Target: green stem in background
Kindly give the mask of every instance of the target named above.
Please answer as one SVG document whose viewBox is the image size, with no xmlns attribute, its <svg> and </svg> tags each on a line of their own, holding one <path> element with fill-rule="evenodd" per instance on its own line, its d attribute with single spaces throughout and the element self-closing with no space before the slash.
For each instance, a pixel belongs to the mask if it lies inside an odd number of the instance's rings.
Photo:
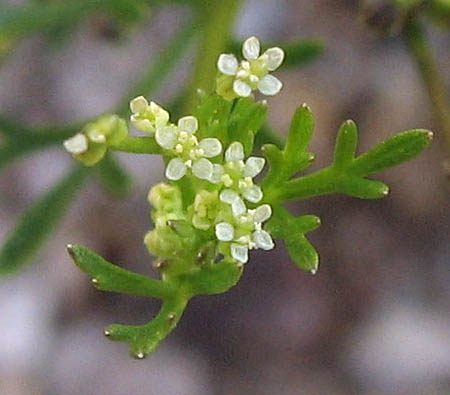
<svg viewBox="0 0 450 395">
<path fill-rule="evenodd" d="M 115 111 L 121 116 L 126 116 L 129 110 L 129 101 L 135 97 L 141 95 L 145 95 L 150 92 L 155 92 L 161 85 L 165 78 L 181 58 L 189 46 L 190 41 L 194 35 L 196 24 L 191 22 L 187 23 L 175 34 L 166 47 L 157 55 L 157 59 L 143 74 L 139 81 L 137 81 L 130 91 L 120 102 Z"/>
<path fill-rule="evenodd" d="M 430 47 L 424 31 L 419 22 L 415 20 L 410 20 L 403 30 L 403 37 L 419 69 L 419 71 L 427 89 L 433 106 L 433 110 L 442 130 L 449 153 L 450 155 L 450 99 L 446 89 L 445 84 L 440 74 L 430 49 Z"/>
<path fill-rule="evenodd" d="M 184 113 L 191 113 L 197 102 L 198 98 L 197 89 L 203 90 L 208 93 L 213 89 L 217 72 L 216 65 L 219 55 L 225 51 L 229 42 L 230 36 L 235 18 L 241 4 L 241 0 L 210 0 L 204 2 L 203 6 L 198 10 L 201 14 L 199 17 L 199 36 L 201 40 L 198 50 L 192 78 L 190 85 L 189 93 L 185 100 L 184 107 Z"/>
</svg>

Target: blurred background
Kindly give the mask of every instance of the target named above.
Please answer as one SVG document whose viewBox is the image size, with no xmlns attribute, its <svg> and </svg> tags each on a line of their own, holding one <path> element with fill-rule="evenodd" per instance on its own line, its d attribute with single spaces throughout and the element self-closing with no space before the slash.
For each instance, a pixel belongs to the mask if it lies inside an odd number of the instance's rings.
<svg viewBox="0 0 450 395">
<path fill-rule="evenodd" d="M 321 267 L 315 276 L 302 272 L 291 263 L 281 242 L 270 254 L 254 252 L 240 283 L 225 294 L 193 298 L 177 328 L 150 357 L 140 362 L 129 358 L 126 344 L 109 342 L 101 333 L 111 323 L 141 324 L 147 322 L 158 309 L 157 301 L 94 290 L 87 276 L 75 267 L 64 249 L 68 242 L 82 243 L 116 264 L 141 273 L 156 275 L 142 240 L 150 225 L 146 196 L 150 186 L 162 179 L 163 164 L 159 157 L 116 154 L 134 182 L 125 200 L 105 192 L 97 176 L 88 176 L 54 225 L 48 239 L 17 272 L 0 279 L 0 395 L 39 394 L 168 394 L 450 394 L 450 183 L 444 162 L 450 154 L 417 66 L 395 23 L 395 12 L 380 1 L 339 1 L 247 0 L 237 11 L 230 34 L 237 42 L 256 34 L 265 46 L 307 39 L 319 46 L 298 66 L 282 68 L 274 74 L 285 83 L 281 94 L 269 99 L 269 126 L 284 135 L 296 106 L 306 101 L 317 118 L 311 149 L 317 156 L 313 169 L 330 163 L 336 131 L 343 120 L 353 118 L 360 128 L 360 153 L 393 134 L 411 128 L 427 128 L 436 132 L 432 146 L 415 160 L 379 175 L 392 189 L 384 200 L 366 201 L 340 196 L 316 198 L 291 207 L 298 214 L 315 214 L 322 218 L 322 226 L 308 237 L 321 255 Z M 147 69 L 162 59 L 161 72 L 166 73 L 167 48 L 186 23 L 194 26 L 194 33 L 177 42 L 177 51 L 184 51 L 163 82 L 143 93 L 165 106 L 175 106 L 184 96 L 183 90 L 191 80 L 202 31 L 188 2 L 141 2 L 129 19 L 100 10 L 64 14 L 56 7 L 56 15 L 39 14 L 46 6 L 71 2 L 0 0 L 0 127 L 4 132 L 0 137 L 0 240 L 6 241 L 24 213 L 71 171 L 75 163 L 57 142 L 14 155 L 15 138 L 30 129 L 64 136 L 64 127 L 49 127 L 44 125 L 70 125 L 113 110 Z M 428 38 L 447 91 L 450 84 L 450 31 L 424 20 Z M 35 6 L 33 17 L 23 18 L 2 30 L 15 10 Z M 26 227 L 21 240 L 33 237 Z M 61 204 L 48 205 L 49 214 Z M 387 27 L 390 34 L 379 34 Z"/>
</svg>

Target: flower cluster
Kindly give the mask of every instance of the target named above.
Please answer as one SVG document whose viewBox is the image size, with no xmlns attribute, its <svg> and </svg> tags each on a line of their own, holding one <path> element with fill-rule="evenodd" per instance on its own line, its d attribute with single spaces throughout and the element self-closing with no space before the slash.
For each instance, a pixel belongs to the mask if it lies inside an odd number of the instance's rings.
<svg viewBox="0 0 450 395">
<path fill-rule="evenodd" d="M 231 100 L 237 97 L 246 97 L 250 96 L 253 90 L 258 90 L 265 95 L 272 96 L 278 93 L 282 87 L 282 83 L 275 77 L 269 74 L 269 72 L 276 70 L 284 60 L 284 52 L 281 48 L 275 47 L 268 49 L 260 56 L 260 42 L 256 37 L 252 36 L 244 42 L 242 52 L 245 59 L 239 63 L 234 54 L 221 54 L 217 62 L 217 66 L 221 74 L 217 80 L 216 92 L 226 99 Z"/>
<path fill-rule="evenodd" d="M 108 147 L 119 143 L 128 136 L 128 129 L 125 121 L 116 115 L 107 114 L 100 117 L 93 122 L 87 124 L 82 131 L 76 134 L 72 137 L 64 141 L 63 145 L 67 151 L 73 155 L 77 159 L 87 166 L 91 166 L 97 163 L 103 158 L 107 151 Z"/>
</svg>

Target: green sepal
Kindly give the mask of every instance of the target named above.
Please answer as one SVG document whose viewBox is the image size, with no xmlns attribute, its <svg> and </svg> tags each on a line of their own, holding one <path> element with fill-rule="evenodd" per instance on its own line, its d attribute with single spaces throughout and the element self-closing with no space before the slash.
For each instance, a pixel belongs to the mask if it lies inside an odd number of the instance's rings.
<svg viewBox="0 0 450 395">
<path fill-rule="evenodd" d="M 381 143 L 369 151 L 355 159 L 349 169 L 352 174 L 363 177 L 397 165 L 413 158 L 425 149 L 431 142 L 433 135 L 430 131 L 422 129 L 412 129 L 398 134 Z"/>
<path fill-rule="evenodd" d="M 295 217 L 284 208 L 280 206 L 273 206 L 274 213 L 266 225 L 266 229 L 271 233 L 273 237 L 283 239 L 291 260 L 301 269 L 313 273 L 317 271 L 319 263 L 319 258 L 316 251 L 305 237 L 305 233 L 315 230 L 320 226 L 320 219 L 313 215 L 308 215 Z"/>
<path fill-rule="evenodd" d="M 80 245 L 68 245 L 67 249 L 74 262 L 79 268 L 92 277 L 93 283 L 98 290 L 109 291 L 163 299 L 171 298 L 174 293 L 174 289 L 169 283 L 143 276 L 121 268 L 107 261 L 99 255 L 95 253 L 87 248 Z"/>
<path fill-rule="evenodd" d="M 3 245 L 0 250 L 0 274 L 11 274 L 17 271 L 25 264 L 30 261 L 50 235 L 59 221 L 61 220 L 82 185 L 85 178 L 90 171 L 82 167 L 76 166 L 73 170 L 54 186 L 42 197 L 35 202 L 21 217 L 16 226 L 6 238 Z"/>
</svg>

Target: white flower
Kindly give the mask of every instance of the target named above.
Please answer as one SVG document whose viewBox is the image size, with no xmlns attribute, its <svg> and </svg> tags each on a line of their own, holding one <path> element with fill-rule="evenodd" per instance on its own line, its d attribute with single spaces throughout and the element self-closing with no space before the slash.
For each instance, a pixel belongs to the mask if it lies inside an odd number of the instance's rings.
<svg viewBox="0 0 450 395">
<path fill-rule="evenodd" d="M 81 133 L 77 133 L 77 134 L 70 138 L 64 141 L 63 145 L 68 152 L 74 155 L 81 154 L 87 151 L 88 147 L 88 140 L 86 136 L 85 135 Z"/>
<path fill-rule="evenodd" d="M 176 156 L 170 160 L 166 169 L 166 177 L 171 180 L 175 181 L 181 179 L 187 172 L 189 167 L 195 176 L 201 179 L 216 183 L 220 182 L 223 173 L 222 166 L 214 164 L 207 159 L 219 155 L 222 151 L 222 144 L 217 138 L 207 138 L 203 139 L 199 142 L 195 134 L 198 129 L 198 121 L 196 117 L 192 116 L 187 116 L 179 119 L 177 126 L 172 124 L 156 128 L 155 139 L 160 146 L 166 150 L 172 150 L 172 154 Z"/>
<path fill-rule="evenodd" d="M 277 69 L 282 63 L 284 59 L 284 51 L 278 47 L 273 47 L 268 49 L 260 56 L 260 42 L 256 37 L 252 36 L 245 41 L 242 48 L 242 53 L 245 59 L 239 64 L 237 58 L 232 54 L 221 54 L 218 59 L 217 66 L 220 72 L 227 76 L 235 77 L 231 87 L 237 96 L 244 97 L 248 97 L 253 90 L 257 89 L 264 95 L 272 96 L 278 93 L 282 87 L 282 83 L 275 77 L 267 73 Z"/>
<path fill-rule="evenodd" d="M 235 224 L 224 222 L 217 223 L 215 227 L 215 233 L 218 240 L 222 242 L 230 242 L 230 253 L 233 259 L 242 264 L 248 262 L 248 251 L 252 249 L 258 249 L 269 250 L 274 248 L 274 243 L 270 234 L 266 231 L 262 229 L 262 223 L 268 220 L 273 212 L 269 204 L 264 204 L 253 210 L 245 210 L 238 217 Z M 239 199 L 235 191 L 224 189 L 220 195 L 220 200 L 227 203 Z M 236 234 L 240 234 L 240 237 L 236 238 Z"/>
<path fill-rule="evenodd" d="M 261 172 L 265 164 L 265 159 L 258 157 L 249 157 L 244 163 L 244 150 L 243 145 L 239 142 L 232 142 L 225 152 L 225 160 L 224 173 L 222 176 L 222 181 L 226 187 L 234 187 L 248 202 L 257 203 L 262 199 L 263 195 L 261 188 L 253 183 L 252 179 Z M 233 212 L 240 212 L 242 209 L 242 205 L 238 200 L 229 201 L 233 209 L 233 202 L 235 205 Z M 239 197 L 238 193 L 235 194 Z"/>
<path fill-rule="evenodd" d="M 130 107 L 132 114 L 130 120 L 134 127 L 139 130 L 149 133 L 154 133 L 156 129 L 166 126 L 169 121 L 169 113 L 159 105 L 152 101 L 149 103 L 142 95 L 131 100 Z"/>
</svg>

